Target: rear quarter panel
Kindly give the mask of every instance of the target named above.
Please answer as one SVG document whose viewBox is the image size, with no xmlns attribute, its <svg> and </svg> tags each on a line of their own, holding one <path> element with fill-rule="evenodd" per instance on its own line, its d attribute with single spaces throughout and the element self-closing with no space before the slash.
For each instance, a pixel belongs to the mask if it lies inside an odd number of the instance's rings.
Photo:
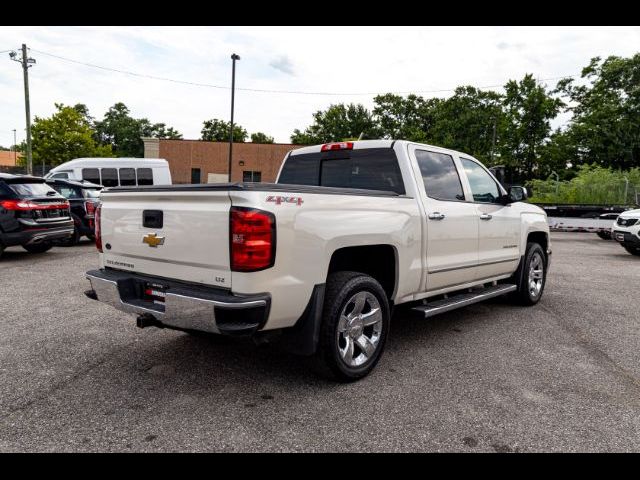
<svg viewBox="0 0 640 480">
<path fill-rule="evenodd" d="M 409 197 L 397 197 L 315 194 L 303 193 L 231 191 L 230 196 L 232 205 L 266 210 L 275 213 L 277 232 L 275 266 L 263 271 L 246 273 L 232 272 L 233 293 L 245 294 L 269 292 L 272 297 L 271 312 L 265 330 L 292 326 L 302 314 L 310 298 L 314 285 L 325 283 L 332 254 L 338 249 L 351 246 L 383 244 L 392 246 L 396 253 L 396 271 L 403 274 L 396 277 L 396 289 L 394 297 L 400 298 L 416 291 L 419 287 L 422 270 L 420 258 L 421 244 L 421 218 L 416 199 Z M 302 198 L 302 204 L 268 202 L 267 198 L 272 195 Z"/>
</svg>

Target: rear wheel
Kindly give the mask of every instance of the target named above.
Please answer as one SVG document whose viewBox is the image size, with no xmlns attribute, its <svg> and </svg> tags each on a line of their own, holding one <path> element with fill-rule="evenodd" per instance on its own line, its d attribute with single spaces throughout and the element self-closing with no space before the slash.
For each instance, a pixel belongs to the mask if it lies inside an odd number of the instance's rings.
<svg viewBox="0 0 640 480">
<path fill-rule="evenodd" d="M 31 253 L 43 253 L 51 249 L 53 245 L 49 242 L 43 242 L 41 243 L 29 245 L 23 245 L 24 249 Z"/>
<path fill-rule="evenodd" d="M 516 303 L 527 306 L 536 304 L 542 296 L 546 280 L 546 270 L 547 264 L 546 255 L 541 245 L 534 242 L 528 242 L 523 261 L 514 276 L 514 280 L 518 287 L 512 297 Z"/>
<path fill-rule="evenodd" d="M 640 256 L 640 248 L 636 247 L 634 247 L 624 246 L 625 250 L 629 253 L 636 256 Z"/>
<path fill-rule="evenodd" d="M 350 382 L 364 377 L 373 369 L 381 357 L 389 330 L 390 316 L 389 304 L 384 290 L 374 278 L 358 272 L 337 272 L 328 277 L 323 312 L 323 319 L 316 358 L 325 373 L 342 382 Z"/>
<path fill-rule="evenodd" d="M 66 246 L 74 246 L 78 244 L 80 239 L 80 235 L 77 227 L 75 225 L 73 235 L 61 241 L 60 242 L 61 245 Z"/>
<path fill-rule="evenodd" d="M 598 231 L 597 234 L 601 239 L 607 240 L 611 240 L 611 232 L 607 231 Z"/>
<path fill-rule="evenodd" d="M 4 245 L 0 242 L 0 258 L 1 258 L 5 249 Z"/>
<path fill-rule="evenodd" d="M 90 240 L 90 241 L 95 242 L 95 235 L 91 234 L 89 234 L 85 236 Z"/>
</svg>

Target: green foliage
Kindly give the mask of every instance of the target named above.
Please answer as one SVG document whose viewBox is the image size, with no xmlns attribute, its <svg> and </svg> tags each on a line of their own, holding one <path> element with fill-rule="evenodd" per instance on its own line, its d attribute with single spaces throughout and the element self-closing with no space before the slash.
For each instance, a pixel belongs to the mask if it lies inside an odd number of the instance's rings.
<svg viewBox="0 0 640 480">
<path fill-rule="evenodd" d="M 84 113 L 75 107 L 71 107 L 60 104 L 55 104 L 57 112 L 48 118 L 35 117 L 32 127 L 32 153 L 34 163 L 44 162 L 50 165 L 58 165 L 77 157 L 111 157 L 112 153 L 110 145 L 98 145 L 93 136 L 93 130 Z"/>
<path fill-rule="evenodd" d="M 124 103 L 120 102 L 114 105 L 106 112 L 102 121 L 95 122 L 96 136 L 100 144 L 110 145 L 117 157 L 144 157 L 144 146 L 141 137 L 149 137 L 179 139 L 183 136 L 171 127 L 167 128 L 164 123 L 152 124 L 147 118 L 136 119 L 131 116 L 128 108 Z"/>
<path fill-rule="evenodd" d="M 261 132 L 251 133 L 251 141 L 252 143 L 273 144 L 274 142 L 274 138 L 265 134 Z"/>
<path fill-rule="evenodd" d="M 512 80 L 505 85 L 505 91 L 504 103 L 506 124 L 503 132 L 501 149 L 503 158 L 507 159 L 507 164 L 521 172 L 527 178 L 531 178 L 537 168 L 543 146 L 550 133 L 550 120 L 556 117 L 563 105 L 561 100 L 553 97 L 529 73 L 519 82 Z"/>
<path fill-rule="evenodd" d="M 224 120 L 216 119 L 212 119 L 203 122 L 203 127 L 201 133 L 201 139 L 207 141 L 211 141 L 228 142 L 230 133 L 230 122 L 225 122 Z M 233 142 L 245 142 L 248 135 L 246 130 L 237 124 L 234 124 L 233 133 Z"/>
<path fill-rule="evenodd" d="M 420 96 L 411 94 L 405 97 L 389 93 L 374 97 L 375 108 L 374 106 L 373 113 L 379 126 L 379 133 L 382 138 L 395 139 L 402 139 L 422 142 L 426 141 L 435 122 L 436 109 L 442 100 L 436 98 L 427 100 Z"/>
<path fill-rule="evenodd" d="M 290 137 L 293 144 L 312 144 L 342 141 L 346 138 L 357 138 L 362 134 L 364 139 L 371 138 L 378 138 L 379 134 L 376 123 L 372 115 L 363 105 L 357 104 L 337 104 L 331 106 L 324 111 L 318 111 L 313 114 L 314 123 L 302 131 L 296 129 Z"/>
<path fill-rule="evenodd" d="M 596 163 L 600 165 L 624 169 L 640 165 L 640 69 L 640 52 L 629 58 L 610 56 L 604 61 L 597 57 L 593 58 L 588 66 L 582 70 L 582 81 L 578 84 L 572 78 L 559 82 L 557 90 L 567 96 L 571 103 L 573 116 L 568 132 L 574 142 L 576 153 L 573 163 Z"/>
<path fill-rule="evenodd" d="M 640 168 L 636 167 L 626 171 L 614 170 L 596 165 L 583 164 L 577 168 L 577 175 L 569 181 L 557 181 L 551 177 L 546 180 L 535 179 L 530 182 L 534 194 L 529 201 L 536 203 L 600 204 L 634 204 L 636 192 L 640 193 Z"/>
</svg>

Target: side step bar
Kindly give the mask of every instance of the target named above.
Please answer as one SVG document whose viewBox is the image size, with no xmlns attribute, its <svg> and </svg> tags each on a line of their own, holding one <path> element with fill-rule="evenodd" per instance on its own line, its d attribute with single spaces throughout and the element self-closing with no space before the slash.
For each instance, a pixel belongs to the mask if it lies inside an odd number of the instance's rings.
<svg viewBox="0 0 640 480">
<path fill-rule="evenodd" d="M 517 290 L 517 286 L 513 284 L 500 284 L 494 286 L 483 288 L 474 292 L 460 294 L 447 298 L 431 302 L 430 303 L 412 308 L 412 310 L 424 313 L 425 319 L 436 315 L 479 302 Z"/>
</svg>

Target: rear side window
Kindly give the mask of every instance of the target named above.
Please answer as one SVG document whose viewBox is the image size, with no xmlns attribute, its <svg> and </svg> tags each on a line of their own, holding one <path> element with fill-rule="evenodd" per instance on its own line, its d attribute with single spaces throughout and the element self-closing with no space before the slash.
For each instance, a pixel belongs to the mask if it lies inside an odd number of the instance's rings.
<svg viewBox="0 0 640 480">
<path fill-rule="evenodd" d="M 138 185 L 153 185 L 153 176 L 151 168 L 137 168 L 137 177 Z"/>
<path fill-rule="evenodd" d="M 460 178 L 453 159 L 450 155 L 422 150 L 416 150 L 415 154 L 422 176 L 426 192 L 429 197 L 440 200 L 451 200 L 464 201 L 465 198 Z"/>
<path fill-rule="evenodd" d="M 360 150 L 294 155 L 290 156 L 286 161 L 279 179 L 278 183 L 305 185 L 316 185 L 332 187 L 387 191 L 391 191 L 400 194 L 405 193 L 402 177 L 395 152 L 389 148 L 373 148 Z"/>
<path fill-rule="evenodd" d="M 99 169 L 95 168 L 85 168 L 83 169 L 82 170 L 82 178 L 87 181 L 98 184 L 101 184 L 100 174 Z"/>
<path fill-rule="evenodd" d="M 114 187 L 119 185 L 118 180 L 118 173 L 116 168 L 103 168 L 101 171 L 102 181 L 102 185 L 106 187 Z"/>
<path fill-rule="evenodd" d="M 51 196 L 52 192 L 57 195 L 57 192 L 45 183 L 9 183 L 8 185 L 9 189 L 13 191 L 17 196 L 22 197 L 30 197 Z"/>
<path fill-rule="evenodd" d="M 119 168 L 120 186 L 132 186 L 136 185 L 136 174 L 134 168 Z"/>
</svg>

